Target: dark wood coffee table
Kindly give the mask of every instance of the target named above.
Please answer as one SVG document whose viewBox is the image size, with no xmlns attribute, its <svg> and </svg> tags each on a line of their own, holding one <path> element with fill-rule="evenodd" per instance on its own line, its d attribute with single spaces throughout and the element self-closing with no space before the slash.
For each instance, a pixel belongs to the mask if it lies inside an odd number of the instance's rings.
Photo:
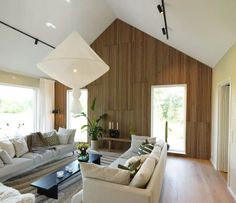
<svg viewBox="0 0 236 203">
<path fill-rule="evenodd" d="M 37 189 L 37 193 L 40 194 L 46 195 L 46 196 L 51 198 L 58 199 L 58 188 L 59 184 L 60 184 L 67 180 L 79 172 L 80 172 L 80 167 L 79 162 L 80 161 L 76 160 L 71 163 L 59 169 L 55 172 L 48 175 L 44 176 L 38 180 L 32 183 L 31 186 L 36 187 Z M 89 156 L 89 161 L 87 162 L 98 164 L 100 165 L 100 158 L 103 156 L 99 154 L 94 154 L 90 153 Z M 57 171 L 64 171 L 64 176 L 61 178 L 57 178 Z M 65 171 L 65 167 L 68 166 L 73 169 L 73 172 L 71 173 Z"/>
</svg>

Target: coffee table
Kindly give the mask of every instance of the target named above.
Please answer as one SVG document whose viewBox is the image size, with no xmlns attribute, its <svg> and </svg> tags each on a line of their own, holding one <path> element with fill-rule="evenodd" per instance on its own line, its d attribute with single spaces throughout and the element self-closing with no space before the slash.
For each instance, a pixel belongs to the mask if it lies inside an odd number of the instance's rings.
<svg viewBox="0 0 236 203">
<path fill-rule="evenodd" d="M 79 171 L 80 173 L 80 167 L 79 162 L 80 161 L 76 160 L 71 163 L 63 167 L 62 167 L 55 172 L 52 173 L 47 175 L 32 183 L 31 186 L 35 187 L 37 188 L 37 192 L 38 194 L 42 194 L 46 196 L 51 198 L 58 199 L 58 186 L 62 183 L 78 173 Z M 103 156 L 99 154 L 97 154 L 89 153 L 89 161 L 87 162 L 98 164 L 100 165 L 100 158 Z M 61 178 L 57 178 L 57 171 L 65 171 L 64 172 L 64 176 Z M 73 172 L 67 172 L 65 169 L 66 166 L 68 166 L 73 169 Z"/>
</svg>

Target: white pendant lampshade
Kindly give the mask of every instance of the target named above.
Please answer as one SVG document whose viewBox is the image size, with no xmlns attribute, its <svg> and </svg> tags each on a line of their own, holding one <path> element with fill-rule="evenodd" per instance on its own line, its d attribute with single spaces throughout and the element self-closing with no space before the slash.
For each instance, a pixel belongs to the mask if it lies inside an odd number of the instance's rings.
<svg viewBox="0 0 236 203">
<path fill-rule="evenodd" d="M 108 71 L 109 67 L 91 48 L 79 34 L 78 32 L 74 32 L 66 39 L 41 62 L 37 65 L 39 69 L 48 75 L 52 78 L 60 82 L 69 87 L 74 88 L 76 93 L 81 88 L 87 85 L 100 77 Z M 81 105 L 79 105 L 79 97 L 80 96 L 76 95 L 72 110 L 73 113 L 76 114 Z"/>
<path fill-rule="evenodd" d="M 97 79 L 104 74 L 109 70 L 109 66 L 97 55 L 79 34 L 78 32 L 74 32 L 66 39 L 41 62 L 38 64 L 38 68 L 45 73 L 51 77 L 71 88 L 81 88 L 87 85 Z"/>
</svg>

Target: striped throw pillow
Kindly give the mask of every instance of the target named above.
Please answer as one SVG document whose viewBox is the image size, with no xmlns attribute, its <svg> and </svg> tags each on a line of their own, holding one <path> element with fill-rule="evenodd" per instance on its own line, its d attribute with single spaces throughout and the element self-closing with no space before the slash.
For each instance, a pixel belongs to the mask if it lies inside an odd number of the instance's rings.
<svg viewBox="0 0 236 203">
<path fill-rule="evenodd" d="M 138 152 L 139 156 L 140 155 L 150 154 L 154 148 L 154 145 L 150 143 L 148 143 L 147 139 L 146 142 L 141 145 L 140 146 Z"/>
</svg>

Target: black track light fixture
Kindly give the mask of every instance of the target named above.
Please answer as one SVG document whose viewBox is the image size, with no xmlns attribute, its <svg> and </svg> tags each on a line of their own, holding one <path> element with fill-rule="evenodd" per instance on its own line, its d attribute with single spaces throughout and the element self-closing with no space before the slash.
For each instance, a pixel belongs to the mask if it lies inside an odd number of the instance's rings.
<svg viewBox="0 0 236 203">
<path fill-rule="evenodd" d="M 39 42 L 53 49 L 55 49 L 55 47 L 46 42 L 39 39 L 21 30 L 6 23 L 2 21 L 0 21 L 0 24 L 5 26 L 11 29 L 24 35 L 34 40 L 34 43 L 36 46 Z"/>
<path fill-rule="evenodd" d="M 33 44 L 37 45 L 38 43 L 38 39 L 35 39 L 35 43 Z"/>
<path fill-rule="evenodd" d="M 162 30 L 161 28 L 163 35 L 165 35 L 168 41 L 169 38 L 168 29 L 166 15 L 165 5 L 164 0 L 161 0 L 161 4 L 159 4 L 158 3 L 157 8 L 159 12 L 159 13 L 163 14 L 164 22 L 164 27 L 162 27 Z"/>
<path fill-rule="evenodd" d="M 159 12 L 159 13 L 163 13 L 163 9 L 161 5 L 159 4 L 158 3 L 157 8 Z"/>
<path fill-rule="evenodd" d="M 163 26 L 162 31 L 163 35 L 166 35 L 166 30 Z"/>
</svg>

